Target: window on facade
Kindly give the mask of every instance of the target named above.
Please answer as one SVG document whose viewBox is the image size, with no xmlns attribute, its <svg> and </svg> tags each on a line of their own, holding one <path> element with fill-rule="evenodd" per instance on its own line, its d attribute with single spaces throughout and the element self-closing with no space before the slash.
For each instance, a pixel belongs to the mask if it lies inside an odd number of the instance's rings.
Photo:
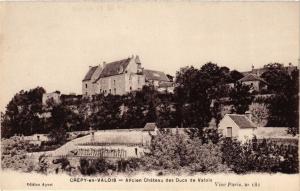
<svg viewBox="0 0 300 191">
<path fill-rule="evenodd" d="M 115 84 L 115 79 L 113 82 L 114 86 Z"/>
<path fill-rule="evenodd" d="M 111 89 L 109 89 L 109 93 L 111 94 Z"/>
<path fill-rule="evenodd" d="M 88 86 L 86 83 L 85 85 L 86 89 Z"/>
<path fill-rule="evenodd" d="M 132 87 L 130 85 L 130 91 L 132 91 Z"/>
<path fill-rule="evenodd" d="M 116 94 L 116 88 L 114 88 L 114 94 Z"/>
<path fill-rule="evenodd" d="M 102 91 L 102 89 L 100 89 L 100 94 Z"/>
<path fill-rule="evenodd" d="M 138 149 L 136 147 L 135 149 L 135 153 L 137 157 L 138 151 L 137 153 Z"/>
<path fill-rule="evenodd" d="M 232 127 L 227 127 L 227 137 L 232 137 Z"/>
</svg>

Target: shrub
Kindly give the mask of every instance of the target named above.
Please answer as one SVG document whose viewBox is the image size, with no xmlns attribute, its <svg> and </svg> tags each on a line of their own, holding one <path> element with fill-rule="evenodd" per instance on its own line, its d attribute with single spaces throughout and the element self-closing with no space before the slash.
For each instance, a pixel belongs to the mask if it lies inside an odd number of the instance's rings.
<svg viewBox="0 0 300 191">
<path fill-rule="evenodd" d="M 237 173 L 256 172 L 266 172 L 270 173 L 274 172 L 293 173 L 299 173 L 298 147 L 289 145 L 289 146 L 284 147 L 265 140 L 258 142 L 254 137 L 254 139 L 243 144 L 235 140 L 229 139 L 223 139 L 221 144 L 221 148 L 223 160 L 233 171 Z"/>
<path fill-rule="evenodd" d="M 2 169 L 11 169 L 26 172 L 30 172 L 34 169 L 34 165 L 32 159 L 27 156 L 27 152 L 26 151 L 28 148 L 28 142 L 24 141 L 23 141 L 18 137 L 12 137 L 8 139 L 2 139 L 1 142 L 1 165 Z"/>
<path fill-rule="evenodd" d="M 173 136 L 171 132 L 165 131 L 167 132 L 158 132 L 158 133 L 153 139 L 151 143 L 151 149 L 150 147 L 151 152 L 145 156 L 144 160 L 148 162 L 145 164 L 147 169 L 152 169 L 152 168 L 156 170 L 169 169 L 178 169 L 183 166 L 186 165 L 186 153 L 187 151 L 186 146 L 187 146 L 185 137 L 183 136 L 178 134 L 174 135 Z"/>
<path fill-rule="evenodd" d="M 103 173 L 107 172 L 109 165 L 105 159 L 104 158 L 100 158 L 95 161 L 94 162 L 96 171 L 99 173 Z"/>
<path fill-rule="evenodd" d="M 78 167 L 81 173 L 81 174 L 86 175 L 93 175 L 99 173 L 106 173 L 109 169 L 115 171 L 116 171 L 117 168 L 115 163 L 111 163 L 107 161 L 103 158 L 95 159 L 87 159 L 84 158 L 80 159 L 80 166 Z"/>
<path fill-rule="evenodd" d="M 222 155 L 220 150 L 220 146 L 210 143 L 206 144 L 202 144 L 200 140 L 198 139 L 193 139 L 188 145 L 188 151 L 187 156 L 188 154 L 188 159 L 189 167 L 192 172 L 222 172 L 226 171 L 227 167 L 225 167 L 227 166 L 222 164 Z"/>
</svg>

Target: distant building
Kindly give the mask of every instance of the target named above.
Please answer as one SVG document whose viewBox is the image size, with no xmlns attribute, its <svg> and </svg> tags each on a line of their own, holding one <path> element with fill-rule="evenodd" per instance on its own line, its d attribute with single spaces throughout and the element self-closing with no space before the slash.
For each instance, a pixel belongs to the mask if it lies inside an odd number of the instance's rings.
<svg viewBox="0 0 300 191">
<path fill-rule="evenodd" d="M 264 89 L 268 89 L 267 88 L 268 83 L 265 80 L 254 74 L 247 74 L 247 75 L 239 80 L 239 82 L 240 82 L 245 85 L 251 86 L 252 90 L 256 91 L 260 91 Z"/>
<path fill-rule="evenodd" d="M 147 69 L 143 70 L 143 75 L 144 73 L 146 85 L 152 85 L 156 88 L 157 88 L 161 85 L 159 84 L 170 82 L 169 78 L 168 78 L 164 72 L 152 70 L 145 70 Z M 170 84 L 169 84 L 170 86 L 172 85 Z"/>
<path fill-rule="evenodd" d="M 48 102 L 51 102 L 55 104 L 59 104 L 61 102 L 60 97 L 60 92 L 58 91 L 54 91 L 56 92 L 48 93 L 44 93 L 42 97 L 42 103 L 43 105 L 47 105 Z"/>
<path fill-rule="evenodd" d="M 249 74 L 253 74 L 259 77 L 265 72 L 267 71 L 267 68 L 254 68 L 254 66 L 252 66 L 252 70 L 250 71 L 243 72 L 241 73 L 245 76 Z M 284 66 L 284 70 L 290 75 L 291 75 L 293 71 L 297 70 L 297 66 L 295 66 L 291 63 L 289 63 L 288 66 Z"/>
<path fill-rule="evenodd" d="M 218 128 L 220 132 L 224 137 L 235 138 L 241 141 L 246 141 L 244 140 L 252 139 L 254 135 L 254 133 L 257 127 L 256 126 L 251 120 L 249 116 L 236 114 L 226 114 L 220 122 Z"/>
<path fill-rule="evenodd" d="M 101 65 L 91 67 L 82 81 L 82 96 L 87 97 L 98 94 L 102 94 L 107 95 L 107 94 L 118 95 L 123 95 L 133 91 L 138 91 L 142 89 L 146 85 L 153 85 L 158 88 L 161 82 L 169 82 L 169 80 L 163 72 L 150 70 L 144 70 L 140 61 L 139 56 L 132 57 L 125 59 L 109 63 L 103 63 L 102 67 Z"/>
</svg>

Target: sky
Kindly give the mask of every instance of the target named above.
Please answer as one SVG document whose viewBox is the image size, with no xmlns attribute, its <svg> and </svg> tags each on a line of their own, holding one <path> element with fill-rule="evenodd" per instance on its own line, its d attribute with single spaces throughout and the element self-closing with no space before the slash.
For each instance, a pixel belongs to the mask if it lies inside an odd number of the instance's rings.
<svg viewBox="0 0 300 191">
<path fill-rule="evenodd" d="M 132 2 L 116 2 L 44 3 L 0 3 L 0 111 L 4 111 L 5 106 L 19 90 L 27 90 L 40 86 L 44 87 L 48 93 L 59 89 L 63 93 L 74 93 L 81 94 L 81 81 L 90 66 L 126 58 L 132 55 L 139 55 L 144 68 L 164 71 L 166 73 L 173 75 L 182 67 L 190 65 L 200 67 L 209 61 L 241 71 L 250 71 L 252 64 L 256 69 L 272 62 L 279 62 L 286 65 L 290 62 L 298 66 L 299 52 L 299 17 L 299 2 L 278 3 L 252 3 L 190 2 L 154 2 L 142 3 Z"/>
</svg>

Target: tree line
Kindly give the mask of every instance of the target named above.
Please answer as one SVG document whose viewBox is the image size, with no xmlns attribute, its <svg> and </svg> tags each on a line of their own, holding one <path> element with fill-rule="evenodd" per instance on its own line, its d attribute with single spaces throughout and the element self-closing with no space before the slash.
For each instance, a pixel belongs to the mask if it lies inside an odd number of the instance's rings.
<svg viewBox="0 0 300 191">
<path fill-rule="evenodd" d="M 42 105 L 42 96 L 45 91 L 41 86 L 27 91 L 21 91 L 14 96 L 7 106 L 5 113 L 2 114 L 1 121 L 2 126 L 1 133 L 2 137 L 9 137 L 17 134 L 30 135 L 36 133 L 51 133 L 57 142 L 64 140 L 65 131 L 73 131 L 94 129 L 141 128 L 148 122 L 156 122 L 159 128 L 190 127 L 198 130 L 194 132 L 190 132 L 191 136 L 204 137 L 203 128 L 207 127 L 212 118 L 216 119 L 217 124 L 224 114 L 224 107 L 230 106 L 227 112 L 232 113 L 244 113 L 250 109 L 256 116 L 256 120 L 260 123 L 264 120 L 268 121 L 263 125 L 272 126 L 284 126 L 289 127 L 291 133 L 295 134 L 299 132 L 298 125 L 298 115 L 299 83 L 298 85 L 299 75 L 298 70 L 293 71 L 291 74 L 286 71 L 282 64 L 274 63 L 265 66 L 265 71 L 261 76 L 268 84 L 268 88 L 265 93 L 271 95 L 267 97 L 258 97 L 262 93 L 250 91 L 251 87 L 238 82 L 244 76 L 240 72 L 224 67 L 220 67 L 216 64 L 212 63 L 208 63 L 199 68 L 188 66 L 180 69 L 176 74 L 174 82 L 175 86 L 174 94 L 157 92 L 153 86 L 146 86 L 140 91 L 121 96 L 117 95 L 109 95 L 105 96 L 101 94 L 97 95 L 90 99 L 86 99 L 82 98 L 79 102 L 63 102 L 59 104 L 50 103 L 45 106 Z M 232 87 L 228 86 L 229 82 L 235 85 Z M 44 117 L 45 113 L 49 113 L 49 117 Z"/>
</svg>

